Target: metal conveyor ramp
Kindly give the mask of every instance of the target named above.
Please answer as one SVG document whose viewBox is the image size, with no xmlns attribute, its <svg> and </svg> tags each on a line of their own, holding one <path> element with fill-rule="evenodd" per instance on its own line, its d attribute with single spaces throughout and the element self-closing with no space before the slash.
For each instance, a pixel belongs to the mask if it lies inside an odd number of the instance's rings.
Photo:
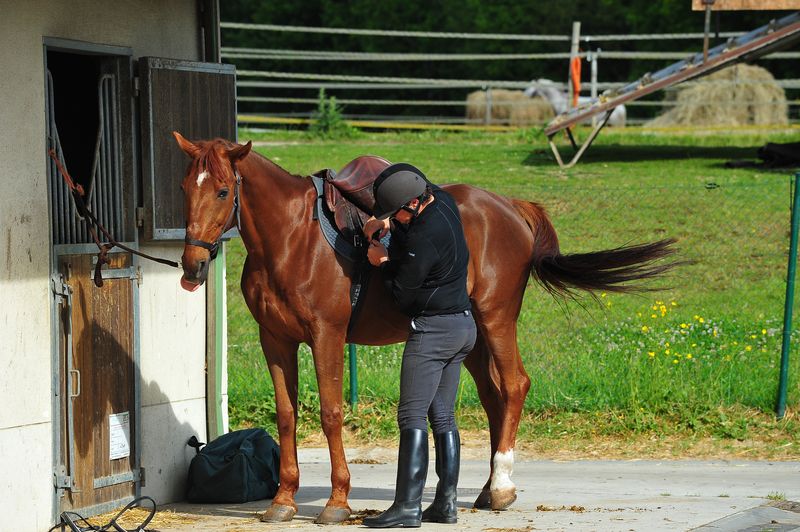
<svg viewBox="0 0 800 532">
<path fill-rule="evenodd" d="M 576 164 L 606 124 L 615 107 L 685 81 L 701 77 L 728 66 L 741 62 L 749 62 L 800 40 L 800 10 L 735 38 L 731 38 L 726 42 L 708 50 L 706 61 L 703 52 L 695 53 L 685 59 L 653 73 L 646 74 L 639 79 L 622 87 L 606 91 L 599 97 L 593 101 L 563 113 L 546 126 L 544 131 L 556 160 L 561 168 L 570 168 Z M 572 127 L 601 114 L 603 115 L 588 137 L 579 148 L 571 132 Z M 566 131 L 575 153 L 570 161 L 565 164 L 553 140 L 554 135 L 562 130 Z"/>
</svg>

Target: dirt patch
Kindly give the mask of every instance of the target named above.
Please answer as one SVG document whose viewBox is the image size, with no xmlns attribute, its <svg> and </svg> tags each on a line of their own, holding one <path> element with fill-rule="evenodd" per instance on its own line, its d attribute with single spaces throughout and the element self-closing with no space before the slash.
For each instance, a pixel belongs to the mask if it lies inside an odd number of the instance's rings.
<svg viewBox="0 0 800 532">
<path fill-rule="evenodd" d="M 198 521 L 198 517 L 166 510 L 157 512 L 147 526 L 147 530 L 174 527 L 180 525 L 191 525 Z M 134 508 L 125 512 L 117 522 L 123 529 L 134 529 L 143 523 L 150 513 L 150 511 L 144 508 Z M 97 527 L 103 527 L 115 517 L 122 508 L 86 519 L 90 524 Z"/>
<path fill-rule="evenodd" d="M 543 505 L 539 505 L 536 507 L 536 511 L 543 512 L 550 512 L 567 511 L 579 513 L 582 513 L 586 511 L 585 507 L 576 505 L 567 506 L 563 505 L 559 507 L 555 507 Z"/>
<path fill-rule="evenodd" d="M 381 510 L 367 509 L 366 510 L 358 511 L 351 515 L 351 517 L 342 522 L 341 525 L 363 525 L 363 518 L 368 517 L 379 515 L 383 512 L 379 511 Z"/>
</svg>

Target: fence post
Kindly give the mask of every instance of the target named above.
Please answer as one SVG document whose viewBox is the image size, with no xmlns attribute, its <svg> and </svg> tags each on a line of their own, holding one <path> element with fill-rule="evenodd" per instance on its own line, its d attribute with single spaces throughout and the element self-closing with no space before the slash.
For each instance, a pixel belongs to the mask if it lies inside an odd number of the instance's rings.
<svg viewBox="0 0 800 532">
<path fill-rule="evenodd" d="M 598 66 L 598 61 L 601 50 L 599 47 L 595 52 L 588 52 L 587 59 L 590 63 L 591 67 L 591 78 L 590 93 L 592 102 L 596 101 L 598 92 L 597 84 Z M 597 123 L 597 116 L 595 113 L 592 117 L 592 128 L 596 127 Z"/>
<path fill-rule="evenodd" d="M 782 419 L 785 414 L 787 395 L 792 313 L 794 298 L 794 288 L 796 272 L 798 236 L 798 227 L 800 223 L 800 195 L 798 195 L 798 186 L 800 186 L 800 171 L 794 177 L 789 256 L 787 272 L 787 279 L 781 357 L 781 361 L 778 394 L 776 409 L 777 418 Z"/>
<path fill-rule="evenodd" d="M 572 82 L 572 65 L 573 61 L 579 52 L 579 43 L 581 22 L 573 22 L 572 31 L 572 36 L 570 54 L 570 59 L 568 67 L 568 77 L 567 81 L 568 87 L 568 109 L 574 108 L 573 104 L 574 98 Z"/>
<path fill-rule="evenodd" d="M 358 388 L 357 365 L 357 352 L 355 344 L 348 344 L 349 356 L 350 386 L 350 396 L 349 401 L 352 408 L 355 408 L 358 401 Z"/>
<path fill-rule="evenodd" d="M 485 124 L 490 126 L 492 119 L 492 94 L 491 87 L 487 87 L 483 90 L 485 90 L 485 101 L 486 105 L 485 114 Z"/>
</svg>

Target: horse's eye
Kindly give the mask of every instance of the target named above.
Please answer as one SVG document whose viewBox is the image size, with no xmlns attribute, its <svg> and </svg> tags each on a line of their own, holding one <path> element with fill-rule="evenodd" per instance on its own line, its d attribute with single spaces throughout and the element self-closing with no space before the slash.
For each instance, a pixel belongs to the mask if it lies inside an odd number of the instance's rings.
<svg viewBox="0 0 800 532">
<path fill-rule="evenodd" d="M 219 199 L 223 199 L 227 197 L 229 192 L 230 191 L 226 188 L 224 188 L 219 191 L 218 196 Z"/>
</svg>

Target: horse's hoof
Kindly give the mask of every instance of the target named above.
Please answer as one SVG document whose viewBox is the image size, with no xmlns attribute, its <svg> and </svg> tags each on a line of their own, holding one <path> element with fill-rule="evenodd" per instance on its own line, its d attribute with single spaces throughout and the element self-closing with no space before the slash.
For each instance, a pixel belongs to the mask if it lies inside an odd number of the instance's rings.
<svg viewBox="0 0 800 532">
<path fill-rule="evenodd" d="M 284 522 L 292 520 L 297 510 L 293 507 L 280 504 L 272 504 L 260 517 L 260 521 L 265 522 Z"/>
<path fill-rule="evenodd" d="M 491 508 L 491 497 L 490 490 L 484 488 L 479 495 L 472 506 L 477 509 L 487 509 Z"/>
<path fill-rule="evenodd" d="M 505 510 L 515 501 L 517 497 L 515 488 L 511 488 L 500 490 L 491 490 L 491 509 L 496 511 L 499 510 Z"/>
<path fill-rule="evenodd" d="M 326 506 L 324 509 L 315 520 L 315 524 L 337 524 L 342 522 L 349 518 L 351 514 L 351 510 L 348 506 L 344 508 L 332 506 Z"/>
</svg>

